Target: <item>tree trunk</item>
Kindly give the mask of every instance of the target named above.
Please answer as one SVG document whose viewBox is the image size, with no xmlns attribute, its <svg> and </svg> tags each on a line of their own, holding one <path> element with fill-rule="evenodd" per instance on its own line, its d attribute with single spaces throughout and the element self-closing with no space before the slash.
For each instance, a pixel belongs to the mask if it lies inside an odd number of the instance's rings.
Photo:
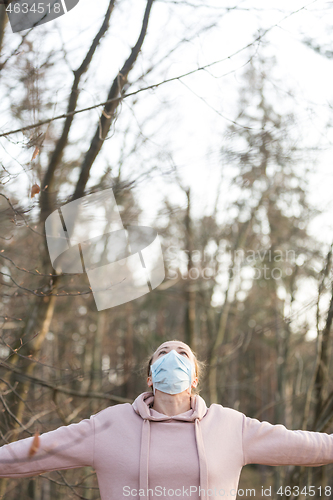
<svg viewBox="0 0 333 500">
<path fill-rule="evenodd" d="M 111 85 L 107 99 L 109 102 L 104 107 L 97 126 L 96 131 L 82 164 L 80 174 L 72 200 L 75 200 L 83 196 L 85 188 L 89 178 L 91 168 L 94 162 L 101 150 L 113 122 L 116 116 L 116 112 L 121 100 L 121 94 L 127 81 L 128 76 L 136 61 L 143 44 L 147 31 L 151 8 L 154 0 L 148 0 L 146 6 L 145 14 L 143 19 L 141 31 L 136 44 L 132 49 L 131 53 Z"/>
<path fill-rule="evenodd" d="M 70 114 L 65 121 L 61 135 L 57 142 L 51 157 L 43 180 L 40 199 L 41 213 L 41 219 L 45 220 L 52 210 L 54 203 L 54 183 L 55 173 L 60 164 L 66 146 L 67 146 L 70 130 L 74 119 L 74 115 Z M 80 93 L 79 85 L 82 77 L 88 69 L 98 46 L 102 38 L 108 30 L 110 18 L 114 7 L 115 0 L 110 0 L 102 25 L 94 39 L 81 65 L 74 73 L 74 78 L 67 108 L 67 113 L 71 113 L 75 111 Z"/>
<path fill-rule="evenodd" d="M 5 30 L 8 20 L 8 18 L 6 12 L 6 6 L 0 4 L 0 55 L 1 57 L 4 39 Z"/>
<path fill-rule="evenodd" d="M 100 392 L 102 385 L 102 363 L 103 345 L 103 341 L 106 329 L 107 321 L 107 317 L 108 311 L 104 310 L 98 312 L 97 319 L 97 330 L 93 333 L 92 350 L 91 377 L 89 391 L 93 392 L 95 391 Z M 97 400 L 93 400 L 91 404 L 92 412 L 96 412 L 100 404 Z"/>
<path fill-rule="evenodd" d="M 185 245 L 188 252 L 188 272 L 187 281 L 184 281 L 185 286 L 185 290 L 184 294 L 185 298 L 185 343 L 189 345 L 194 351 L 196 350 L 195 339 L 195 305 L 196 297 L 195 286 L 193 282 L 191 271 L 193 267 L 192 255 L 193 249 L 193 233 L 191 215 L 191 200 L 190 189 L 186 190 L 187 202 L 187 207 L 185 219 L 185 236 L 186 240 Z"/>
<path fill-rule="evenodd" d="M 130 303 L 128 303 L 126 308 L 127 312 L 126 317 L 126 325 L 124 343 L 124 366 L 125 394 L 129 399 L 134 397 L 133 391 L 134 392 L 133 384 L 132 371 L 134 366 L 133 357 L 133 336 L 134 338 L 133 323 L 134 319 L 133 314 L 133 305 Z"/>
</svg>

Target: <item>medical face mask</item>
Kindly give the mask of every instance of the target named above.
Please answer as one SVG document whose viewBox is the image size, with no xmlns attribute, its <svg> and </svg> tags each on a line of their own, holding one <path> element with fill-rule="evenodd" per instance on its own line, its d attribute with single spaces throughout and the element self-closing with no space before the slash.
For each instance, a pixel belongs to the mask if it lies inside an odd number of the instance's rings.
<svg viewBox="0 0 333 500">
<path fill-rule="evenodd" d="M 174 395 L 182 392 L 191 386 L 193 365 L 187 357 L 178 354 L 175 350 L 171 350 L 170 352 L 155 361 L 151 366 L 151 370 L 154 394 L 156 389 L 160 390 L 162 392 Z"/>
</svg>

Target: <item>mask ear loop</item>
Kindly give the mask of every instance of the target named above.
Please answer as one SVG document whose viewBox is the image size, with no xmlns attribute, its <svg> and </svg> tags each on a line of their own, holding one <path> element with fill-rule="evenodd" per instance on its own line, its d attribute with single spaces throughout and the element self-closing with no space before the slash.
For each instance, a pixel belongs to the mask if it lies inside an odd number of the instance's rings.
<svg viewBox="0 0 333 500">
<path fill-rule="evenodd" d="M 153 393 L 155 397 L 155 388 L 153 383 Z M 150 364 L 150 373 L 152 377 L 152 368 Z"/>
<path fill-rule="evenodd" d="M 190 384 L 190 391 L 192 396 L 192 389 L 195 389 L 197 385 L 196 383 L 196 385 L 192 387 L 192 383 L 193 379 L 192 374 L 193 373 L 191 370 L 190 381 L 191 379 Z M 197 374 L 197 373 L 195 365 L 194 366 L 194 372 L 196 378 Z"/>
</svg>

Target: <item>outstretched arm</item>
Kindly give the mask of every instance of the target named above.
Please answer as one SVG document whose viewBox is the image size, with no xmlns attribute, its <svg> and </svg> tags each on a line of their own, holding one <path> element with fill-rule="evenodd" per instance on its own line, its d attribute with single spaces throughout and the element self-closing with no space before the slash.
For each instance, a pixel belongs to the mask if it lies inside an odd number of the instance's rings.
<svg viewBox="0 0 333 500">
<path fill-rule="evenodd" d="M 79 423 L 61 427 L 55 430 L 42 434 L 39 438 L 38 448 L 34 447 L 33 437 L 20 440 L 16 442 L 5 445 L 0 448 L 0 477 L 26 477 L 39 474 L 53 470 L 57 470 L 75 468 L 83 466 L 93 466 L 94 452 L 94 422 L 93 416 L 88 419 L 83 420 Z"/>
<path fill-rule="evenodd" d="M 333 463 L 333 434 L 329 434 L 317 432 L 297 430 L 289 430 L 281 424 L 273 425 L 265 421 L 261 422 L 258 420 L 243 415 L 243 441 L 244 465 L 252 463 L 270 465 L 293 465 L 318 466 Z"/>
</svg>

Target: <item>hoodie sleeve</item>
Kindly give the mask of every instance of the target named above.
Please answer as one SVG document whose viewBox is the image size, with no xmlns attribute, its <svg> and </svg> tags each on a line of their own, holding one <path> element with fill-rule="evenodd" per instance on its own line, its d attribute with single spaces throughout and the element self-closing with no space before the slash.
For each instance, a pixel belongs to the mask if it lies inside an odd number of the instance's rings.
<svg viewBox="0 0 333 500">
<path fill-rule="evenodd" d="M 280 465 L 293 465 L 318 466 L 333 463 L 333 434 L 299 430 L 289 430 L 281 424 L 273 425 L 265 421 L 261 422 L 259 420 L 248 417 L 243 414 L 243 443 L 244 465 L 252 463 L 277 466 Z"/>
<path fill-rule="evenodd" d="M 61 427 L 55 430 L 42 434 L 39 438 L 39 442 L 34 442 L 34 437 L 23 439 L 0 447 L 0 477 L 26 477 L 36 475 L 54 470 L 58 470 L 74 468 L 85 466 L 93 466 L 94 452 L 94 421 L 93 416 L 88 419 L 83 420 L 79 423 Z"/>
</svg>

